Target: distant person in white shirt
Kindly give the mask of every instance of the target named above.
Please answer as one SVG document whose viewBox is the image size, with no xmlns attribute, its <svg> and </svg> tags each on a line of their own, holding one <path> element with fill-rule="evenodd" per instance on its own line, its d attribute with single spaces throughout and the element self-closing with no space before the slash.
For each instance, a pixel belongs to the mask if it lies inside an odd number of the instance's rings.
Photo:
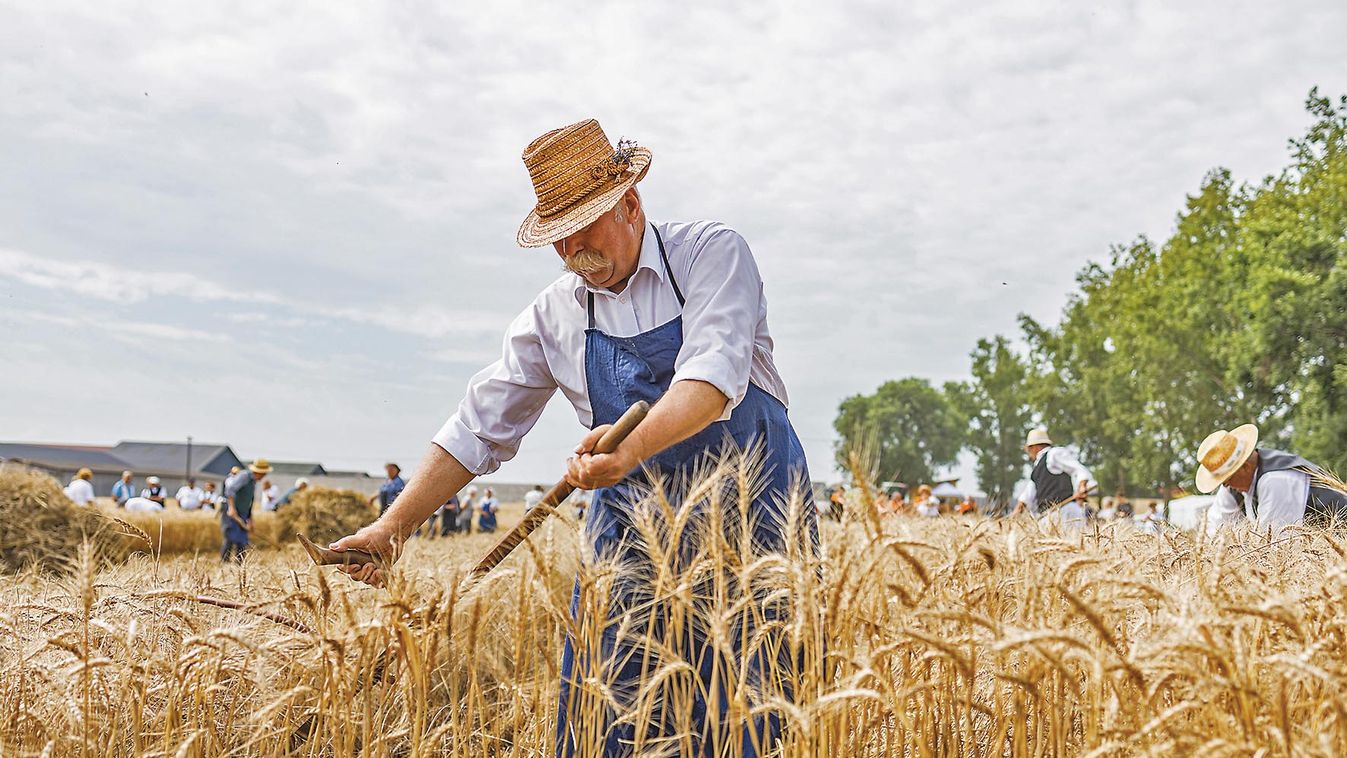
<svg viewBox="0 0 1347 758">
<path fill-rule="evenodd" d="M 1018 494 L 1017 503 L 1011 515 L 1016 515 L 1026 510 L 1037 515 L 1070 501 L 1083 501 L 1093 481 L 1092 473 L 1081 464 L 1074 453 L 1069 448 L 1054 446 L 1045 428 L 1039 427 L 1029 431 L 1024 448 L 1033 465 L 1029 480 Z"/>
<path fill-rule="evenodd" d="M 1116 505 L 1116 500 L 1112 497 L 1104 497 L 1101 502 L 1101 508 L 1097 516 L 1100 521 L 1114 521 L 1118 516 L 1118 511 Z"/>
<path fill-rule="evenodd" d="M 931 485 L 923 484 L 917 488 L 913 501 L 917 514 L 922 517 L 940 517 L 940 504 L 938 500 L 933 497 Z"/>
<path fill-rule="evenodd" d="M 158 512 L 164 510 L 164 506 L 157 502 L 148 498 L 139 496 L 128 499 L 124 507 L 129 512 Z"/>
<path fill-rule="evenodd" d="M 545 495 L 544 489 L 542 485 L 536 485 L 533 489 L 527 492 L 524 498 L 525 507 L 524 512 L 528 512 L 541 503 Z"/>
<path fill-rule="evenodd" d="M 204 494 L 203 490 L 197 486 L 194 478 L 189 478 L 183 486 L 176 492 L 175 499 L 182 510 L 197 510 L 201 508 Z"/>
<path fill-rule="evenodd" d="M 268 479 L 262 481 L 260 486 L 261 500 L 260 507 L 262 511 L 268 512 L 275 511 L 281 494 L 276 484 L 270 480 Z"/>
<path fill-rule="evenodd" d="M 1142 531 L 1152 534 L 1159 534 L 1166 520 L 1156 504 L 1152 503 L 1146 506 L 1142 511 L 1137 513 L 1133 518 L 1135 525 Z"/>
<path fill-rule="evenodd" d="M 150 476 L 146 478 L 146 487 L 143 488 L 140 496 L 141 498 L 151 500 L 162 508 L 166 503 L 167 497 L 165 488 L 162 486 L 160 478 L 156 476 Z"/>
<path fill-rule="evenodd" d="M 214 482 L 209 481 L 205 483 L 201 498 L 201 506 L 204 508 L 217 509 L 222 500 L 222 498 L 216 490 L 216 486 Z"/>
<path fill-rule="evenodd" d="M 1207 513 L 1208 529 L 1214 531 L 1224 524 L 1247 519 L 1263 529 L 1277 529 L 1294 525 L 1322 526 L 1347 522 L 1347 493 L 1340 482 L 1321 467 L 1297 455 L 1271 448 L 1258 446 L 1259 432 L 1254 424 L 1246 424 L 1229 431 L 1221 430 L 1210 434 L 1200 445 L 1197 456 L 1199 464 L 1195 479 L 1197 490 L 1205 495 L 1215 491 L 1215 497 Z"/>
<path fill-rule="evenodd" d="M 91 480 L 93 476 L 92 471 L 87 468 L 81 468 L 76 475 L 65 489 L 66 496 L 77 505 L 88 505 L 95 503 L 95 495 Z"/>
</svg>

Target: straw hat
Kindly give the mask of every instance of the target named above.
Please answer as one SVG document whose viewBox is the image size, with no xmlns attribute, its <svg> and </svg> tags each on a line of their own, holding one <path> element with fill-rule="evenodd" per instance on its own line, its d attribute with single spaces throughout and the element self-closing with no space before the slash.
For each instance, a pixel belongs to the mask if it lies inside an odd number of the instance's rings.
<svg viewBox="0 0 1347 758">
<path fill-rule="evenodd" d="M 270 463 L 264 458 L 258 458 L 251 464 L 248 467 L 251 472 L 255 474 L 268 474 L 272 469 Z"/>
<path fill-rule="evenodd" d="M 1258 428 L 1252 424 L 1245 424 L 1230 431 L 1220 430 L 1209 435 L 1200 445 L 1197 456 L 1199 464 L 1195 479 L 1196 488 L 1203 494 L 1211 493 L 1232 476 L 1249 458 L 1255 451 L 1259 436 Z"/>
<path fill-rule="evenodd" d="M 160 484 L 160 479 L 156 476 L 150 476 L 146 478 L 147 484 L 155 485 Z"/>
<path fill-rule="evenodd" d="M 1053 443 L 1049 436 L 1045 427 L 1040 426 L 1033 429 L 1028 433 L 1024 447 L 1032 447 L 1036 445 L 1052 445 Z"/>
<path fill-rule="evenodd" d="M 79 469 L 76 475 L 76 479 L 86 479 L 84 480 L 92 479 L 93 475 L 92 471 L 88 467 Z"/>
<path fill-rule="evenodd" d="M 564 238 L 587 226 L 616 204 L 624 192 L 645 176 L 652 158 L 651 151 L 622 139 L 615 149 L 596 120 L 588 119 L 565 127 L 547 132 L 528 145 L 522 155 L 534 187 L 538 202 L 517 230 L 517 243 L 524 247 L 540 247 Z"/>
</svg>

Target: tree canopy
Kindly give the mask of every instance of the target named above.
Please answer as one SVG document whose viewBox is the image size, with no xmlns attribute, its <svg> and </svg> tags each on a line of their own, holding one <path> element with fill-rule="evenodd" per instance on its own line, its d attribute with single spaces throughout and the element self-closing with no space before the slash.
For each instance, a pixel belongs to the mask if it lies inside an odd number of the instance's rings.
<svg viewBox="0 0 1347 758">
<path fill-rule="evenodd" d="M 1279 173 L 1254 184 L 1237 184 L 1227 169 L 1210 171 L 1178 215 L 1172 236 L 1160 243 L 1144 238 L 1113 247 L 1108 262 L 1085 266 L 1057 324 L 1048 325 L 1021 315 L 1019 344 L 1002 336 L 981 340 L 971 354 L 970 380 L 937 390 L 915 378 L 885 384 L 876 395 L 844 400 L 836 424 L 840 434 L 858 419 L 885 419 L 886 465 L 911 477 L 952 462 L 960 447 L 974 453 L 980 482 L 994 500 L 1004 497 L 1025 466 L 1017 448 L 1032 422 L 1046 423 L 1054 437 L 1076 445 L 1107 491 L 1164 492 L 1191 482 L 1198 443 L 1213 430 L 1257 422 L 1267 444 L 1284 446 L 1336 471 L 1347 470 L 1347 98 L 1331 100 L 1313 89 L 1306 100 L 1312 123 L 1303 136 L 1290 142 L 1290 163 Z M 881 396 L 910 397 L 906 411 L 891 410 Z M 933 440 L 938 450 L 919 449 L 911 440 Z"/>
</svg>

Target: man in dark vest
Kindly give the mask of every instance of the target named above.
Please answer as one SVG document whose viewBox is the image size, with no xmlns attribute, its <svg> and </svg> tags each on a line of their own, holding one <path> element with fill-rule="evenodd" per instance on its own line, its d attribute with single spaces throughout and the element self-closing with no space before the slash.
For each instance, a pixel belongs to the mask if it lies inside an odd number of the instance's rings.
<svg viewBox="0 0 1347 758">
<path fill-rule="evenodd" d="M 232 553 L 236 560 L 241 562 L 249 546 L 252 521 L 251 517 L 255 495 L 256 483 L 273 470 L 267 460 L 259 458 L 248 466 L 248 470 L 235 473 L 226 480 L 224 487 L 226 506 L 221 512 L 221 525 L 223 536 L 223 544 L 221 554 L 222 561 L 228 561 Z"/>
<path fill-rule="evenodd" d="M 1037 427 L 1029 432 L 1024 448 L 1033 465 L 1029 480 L 1021 490 L 1017 498 L 1017 503 L 1011 515 L 1017 515 L 1027 509 L 1036 515 L 1070 502 L 1083 502 L 1093 480 L 1091 472 L 1082 465 L 1074 453 L 1066 447 L 1054 446 L 1045 428 Z"/>
<path fill-rule="evenodd" d="M 1258 446 L 1259 430 L 1252 424 L 1246 424 L 1230 431 L 1221 430 L 1210 435 L 1201 443 L 1198 452 L 1199 467 L 1195 478 L 1197 489 L 1203 493 L 1217 492 L 1208 513 L 1208 528 L 1213 531 L 1223 524 L 1246 518 L 1261 528 L 1277 528 L 1293 525 L 1320 526 L 1347 522 L 1347 494 L 1342 483 L 1319 466 L 1295 454 Z"/>
</svg>

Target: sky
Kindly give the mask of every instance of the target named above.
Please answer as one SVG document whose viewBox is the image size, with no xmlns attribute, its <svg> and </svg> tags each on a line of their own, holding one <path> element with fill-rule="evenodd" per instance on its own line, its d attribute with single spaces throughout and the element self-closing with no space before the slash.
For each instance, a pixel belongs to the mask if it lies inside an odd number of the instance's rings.
<svg viewBox="0 0 1347 758">
<path fill-rule="evenodd" d="M 832 479 L 833 418 L 840 400 L 894 378 L 963 379 L 978 338 L 1017 333 L 1018 313 L 1055 323 L 1081 266 L 1142 235 L 1162 240 L 1207 171 L 1224 166 L 1253 183 L 1287 164 L 1287 142 L 1309 124 L 1302 105 L 1310 88 L 1347 93 L 1347 6 L 1340 2 L 906 2 L 612 3 L 253 2 L 0 2 L 0 440 L 110 444 L 122 439 L 227 442 L 240 454 L 376 471 L 389 459 L 411 468 L 460 399 L 469 377 L 498 356 L 504 327 L 560 270 L 553 252 L 516 248 L 513 233 L 535 200 L 519 153 L 539 133 L 594 116 L 611 138 L 630 137 L 655 154 L 641 194 L 652 220 L 719 219 L 748 239 L 764 279 L 775 354 L 815 479 Z M 498 480 L 554 482 L 583 429 L 559 393 Z"/>
</svg>

